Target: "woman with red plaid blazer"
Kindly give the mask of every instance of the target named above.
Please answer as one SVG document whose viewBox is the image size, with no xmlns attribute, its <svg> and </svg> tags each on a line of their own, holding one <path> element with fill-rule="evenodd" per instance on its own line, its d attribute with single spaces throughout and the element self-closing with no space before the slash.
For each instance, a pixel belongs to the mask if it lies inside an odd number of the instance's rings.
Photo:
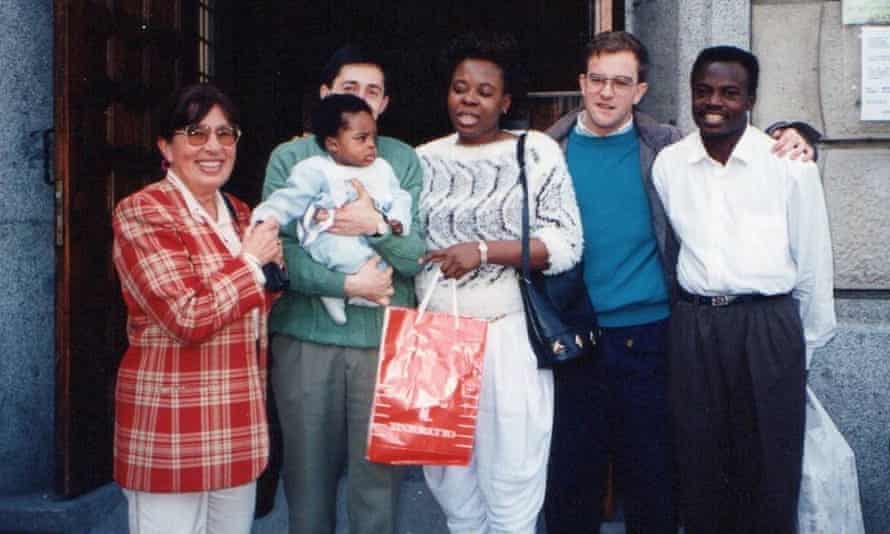
<svg viewBox="0 0 890 534">
<path fill-rule="evenodd" d="M 185 88 L 174 95 L 170 113 L 162 123 L 158 146 L 169 168 L 165 178 L 120 201 L 113 215 L 113 256 L 128 311 L 128 347 L 118 371 L 115 399 L 114 475 L 128 499 L 130 532 L 144 534 L 248 534 L 253 520 L 255 482 L 268 462 L 268 436 L 266 416 L 266 315 L 275 295 L 264 289 L 263 263 L 282 262 L 277 223 L 271 222 L 249 226 L 249 209 L 244 203 L 219 191 L 232 172 L 239 134 L 233 105 L 223 93 L 205 83 Z"/>
</svg>

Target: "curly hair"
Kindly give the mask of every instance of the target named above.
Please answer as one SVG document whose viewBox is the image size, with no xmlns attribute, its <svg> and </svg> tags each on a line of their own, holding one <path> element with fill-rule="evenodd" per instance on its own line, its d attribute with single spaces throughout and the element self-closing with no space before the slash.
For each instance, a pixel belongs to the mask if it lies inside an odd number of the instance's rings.
<svg viewBox="0 0 890 534">
<path fill-rule="evenodd" d="M 502 75 L 505 93 L 516 99 L 523 98 L 526 88 L 526 79 L 524 59 L 517 41 L 512 35 L 497 33 L 490 33 L 484 34 L 472 32 L 458 35 L 452 39 L 443 51 L 440 60 L 441 77 L 449 84 L 457 65 L 467 59 L 476 59 L 490 61 L 500 68 Z"/>
<path fill-rule="evenodd" d="M 759 63 L 757 57 L 753 54 L 737 47 L 723 45 L 706 48 L 701 51 L 695 61 L 691 70 L 690 77 L 690 83 L 693 83 L 698 73 L 711 63 L 739 63 L 747 72 L 747 87 L 749 95 L 756 96 L 759 80 Z"/>
<path fill-rule="evenodd" d="M 312 111 L 311 116 L 312 129 L 317 143 L 322 150 L 326 151 L 325 140 L 337 136 L 340 130 L 346 126 L 347 120 L 344 115 L 362 112 L 366 112 L 373 117 L 372 109 L 363 99 L 351 94 L 331 94 L 321 100 L 317 107 Z"/>
</svg>

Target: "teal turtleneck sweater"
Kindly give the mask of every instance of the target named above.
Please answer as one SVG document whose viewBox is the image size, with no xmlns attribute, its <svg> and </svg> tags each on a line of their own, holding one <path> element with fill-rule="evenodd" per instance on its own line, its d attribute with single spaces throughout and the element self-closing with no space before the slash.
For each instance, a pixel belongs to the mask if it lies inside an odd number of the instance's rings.
<svg viewBox="0 0 890 534">
<path fill-rule="evenodd" d="M 567 160 L 579 204 L 584 234 L 584 275 L 590 297 L 601 326 L 612 327 L 639 325 L 663 319 L 669 316 L 668 294 L 651 223 L 651 213 L 642 181 L 639 154 L 639 137 L 635 127 L 623 132 L 603 137 L 595 137 L 572 131 L 568 139 Z"/>
</svg>

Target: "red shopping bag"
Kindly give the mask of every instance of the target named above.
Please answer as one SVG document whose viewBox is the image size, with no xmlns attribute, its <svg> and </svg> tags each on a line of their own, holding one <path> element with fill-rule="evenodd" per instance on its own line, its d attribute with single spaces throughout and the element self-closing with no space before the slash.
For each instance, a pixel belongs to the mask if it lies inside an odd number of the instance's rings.
<svg viewBox="0 0 890 534">
<path fill-rule="evenodd" d="M 462 465 L 469 464 L 473 445 L 481 383 L 487 326 L 487 321 L 458 316 L 455 308 L 451 314 L 424 311 L 438 280 L 437 276 L 419 309 L 389 307 L 385 314 L 366 456 L 369 461 L 391 464 Z"/>
</svg>

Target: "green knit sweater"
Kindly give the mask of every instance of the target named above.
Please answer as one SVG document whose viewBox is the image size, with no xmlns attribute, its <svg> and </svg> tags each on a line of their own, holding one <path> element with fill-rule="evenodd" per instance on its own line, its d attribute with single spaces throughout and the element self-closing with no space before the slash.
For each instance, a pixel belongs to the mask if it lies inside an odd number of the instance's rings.
<svg viewBox="0 0 890 534">
<path fill-rule="evenodd" d="M 296 241 L 295 222 L 282 229 L 285 258 L 292 286 L 276 303 L 271 313 L 269 324 L 271 333 L 282 333 L 300 340 L 321 344 L 373 349 L 379 345 L 384 308 L 347 306 L 347 324 L 336 325 L 321 305 L 320 296 L 344 297 L 344 274 L 333 271 L 313 261 Z M 414 306 L 413 276 L 419 271 L 418 259 L 426 251 L 423 230 L 417 214 L 418 200 L 422 185 L 422 168 L 412 147 L 392 138 L 380 137 L 377 141 L 378 155 L 389 163 L 400 180 L 402 188 L 411 194 L 413 215 L 410 236 L 396 236 L 391 233 L 381 237 L 368 239 L 371 246 L 394 269 L 393 282 L 395 293 L 391 300 L 393 305 Z M 272 153 L 267 167 L 263 190 L 263 199 L 285 185 L 292 168 L 299 161 L 323 153 L 313 137 L 309 136 L 282 143 Z"/>
</svg>

